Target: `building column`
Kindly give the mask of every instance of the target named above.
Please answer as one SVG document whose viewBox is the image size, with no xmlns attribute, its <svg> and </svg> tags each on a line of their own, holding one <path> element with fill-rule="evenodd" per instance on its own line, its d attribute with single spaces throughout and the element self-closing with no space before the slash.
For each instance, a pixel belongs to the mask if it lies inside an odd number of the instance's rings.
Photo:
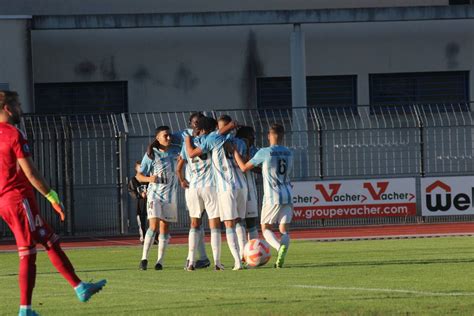
<svg viewBox="0 0 474 316">
<path fill-rule="evenodd" d="M 294 177 L 303 177 L 308 175 L 308 132 L 307 96 L 306 89 L 306 71 L 305 40 L 304 35 L 300 24 L 294 24 L 294 28 L 291 34 L 291 78 L 292 100 L 292 114 L 293 128 L 291 138 L 291 144 L 288 144 L 294 149 L 295 166 Z"/>
</svg>

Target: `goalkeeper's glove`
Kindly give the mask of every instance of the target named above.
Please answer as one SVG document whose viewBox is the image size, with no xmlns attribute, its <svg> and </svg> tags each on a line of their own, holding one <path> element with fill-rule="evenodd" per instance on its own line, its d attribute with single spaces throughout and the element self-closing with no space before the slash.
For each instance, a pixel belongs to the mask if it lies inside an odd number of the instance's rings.
<svg viewBox="0 0 474 316">
<path fill-rule="evenodd" d="M 45 197 L 51 203 L 54 210 L 59 214 L 61 221 L 64 221 L 65 217 L 64 210 L 64 206 L 60 200 L 57 193 L 53 190 L 51 189 Z"/>
</svg>

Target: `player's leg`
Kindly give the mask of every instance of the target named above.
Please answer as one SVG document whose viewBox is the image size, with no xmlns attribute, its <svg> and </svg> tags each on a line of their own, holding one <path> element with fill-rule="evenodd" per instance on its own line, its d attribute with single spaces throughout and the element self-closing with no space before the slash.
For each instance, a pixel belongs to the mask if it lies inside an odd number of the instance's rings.
<svg viewBox="0 0 474 316">
<path fill-rule="evenodd" d="M 163 264 L 165 253 L 166 250 L 170 239 L 169 228 L 169 224 L 166 220 L 161 220 L 160 223 L 160 232 L 159 237 L 158 252 L 158 256 L 157 261 L 155 265 L 155 270 L 162 270 L 163 268 Z"/>
<path fill-rule="evenodd" d="M 197 269 L 206 268 L 210 266 L 210 261 L 208 257 L 206 252 L 205 239 L 205 234 L 204 225 L 200 225 L 199 232 L 199 238 L 197 246 L 199 257 L 199 258 L 196 262 L 195 266 Z"/>
<path fill-rule="evenodd" d="M 151 217 L 147 220 L 149 221 L 149 226 L 145 234 L 145 235 L 142 252 L 142 256 L 139 267 L 140 270 L 147 270 L 148 260 L 148 255 L 151 248 L 154 242 L 155 238 L 156 235 L 159 230 L 159 218 L 155 217 Z M 149 212 L 149 216 L 154 216 L 153 214 Z"/>
<path fill-rule="evenodd" d="M 185 269 L 188 271 L 193 271 L 195 268 L 195 255 L 197 248 L 200 236 L 199 237 L 200 232 L 201 220 L 200 218 L 192 217 L 191 218 L 191 227 L 189 232 L 188 241 L 188 252 L 187 261 Z"/>
<path fill-rule="evenodd" d="M 289 230 L 289 226 L 291 222 L 293 213 L 292 204 L 284 204 L 280 205 L 279 216 L 278 215 L 279 228 L 281 235 L 281 245 L 278 251 L 278 255 L 277 260 L 275 264 L 276 268 L 282 268 L 284 263 L 285 258 L 288 250 L 290 241 Z"/>
<path fill-rule="evenodd" d="M 278 218 L 278 209 L 279 211 L 278 205 L 272 205 L 263 203 L 262 207 L 261 222 L 261 226 L 262 234 L 264 238 L 270 245 L 272 247 L 278 251 L 280 247 L 280 242 L 272 231 L 272 225 L 277 222 Z"/>
<path fill-rule="evenodd" d="M 211 232 L 211 246 L 213 254 L 214 264 L 215 271 L 216 270 L 222 270 L 225 268 L 224 267 L 221 263 L 221 224 L 220 219 L 219 217 L 209 218 L 209 224 Z"/>
<path fill-rule="evenodd" d="M 235 228 L 235 220 L 238 216 L 237 207 L 236 191 L 226 191 L 224 192 L 220 192 L 218 196 L 219 198 L 219 206 L 220 218 L 224 223 L 226 230 L 226 238 L 229 249 L 234 259 L 234 269 L 238 270 L 242 269 L 242 264 L 239 252 L 239 247 L 236 233 Z"/>
<path fill-rule="evenodd" d="M 235 227 L 239 248 L 239 255 L 242 261 L 243 257 L 244 246 L 247 242 L 246 230 L 245 221 L 247 201 L 247 189 L 246 187 L 243 189 L 237 190 L 237 195 L 236 197 L 237 201 L 238 213 L 238 217 L 235 222 L 236 226 Z"/>
<path fill-rule="evenodd" d="M 32 305 L 32 296 L 35 285 L 36 273 L 36 248 L 31 229 L 35 229 L 34 224 L 29 226 L 29 222 L 25 215 L 24 208 L 22 202 L 18 202 L 7 205 L 3 205 L 0 209 L 0 215 L 14 234 L 18 249 L 18 253 L 20 258 L 19 263 L 19 275 L 18 279 L 20 292 L 20 300 L 19 315 L 28 315 L 28 313 L 33 313 L 31 305 Z"/>
<path fill-rule="evenodd" d="M 246 218 L 245 220 L 248 233 L 248 239 L 250 240 L 254 239 L 258 239 L 258 233 L 257 222 L 258 218 L 256 217 L 252 217 L 254 218 Z"/>
</svg>

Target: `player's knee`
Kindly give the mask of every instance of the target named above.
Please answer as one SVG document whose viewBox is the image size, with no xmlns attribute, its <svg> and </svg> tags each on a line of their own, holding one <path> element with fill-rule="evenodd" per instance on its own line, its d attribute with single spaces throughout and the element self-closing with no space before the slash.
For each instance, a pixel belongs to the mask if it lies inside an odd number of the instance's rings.
<svg viewBox="0 0 474 316">
<path fill-rule="evenodd" d="M 36 256 L 37 252 L 36 245 L 32 245 L 28 246 L 20 247 L 18 248 L 18 252 L 20 259 L 22 263 L 23 261 L 29 265 L 34 265 L 36 260 Z"/>
<path fill-rule="evenodd" d="M 190 223 L 191 228 L 195 228 L 196 229 L 200 228 L 200 223 L 199 219 L 195 218 L 191 218 L 191 225 Z"/>
<path fill-rule="evenodd" d="M 37 242 L 41 244 L 47 250 L 51 249 L 52 248 L 57 244 L 59 244 L 59 236 L 54 233 L 51 233 L 47 234 L 43 232 L 40 231 L 38 235 L 38 239 Z"/>
</svg>

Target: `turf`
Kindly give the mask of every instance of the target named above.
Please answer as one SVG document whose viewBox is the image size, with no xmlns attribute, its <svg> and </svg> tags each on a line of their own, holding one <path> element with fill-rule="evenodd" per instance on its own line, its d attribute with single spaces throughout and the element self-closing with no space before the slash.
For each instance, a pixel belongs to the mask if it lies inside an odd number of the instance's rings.
<svg viewBox="0 0 474 316">
<path fill-rule="evenodd" d="M 164 271 L 138 271 L 140 247 L 121 247 L 71 250 L 67 251 L 81 277 L 86 280 L 108 278 L 108 286 L 87 304 L 79 303 L 67 283 L 55 272 L 44 253 L 40 253 L 38 259 L 38 275 L 34 297 L 34 308 L 43 315 L 223 315 L 307 315 L 311 314 L 366 315 L 432 314 L 437 315 L 474 315 L 474 237 L 445 238 L 337 242 L 325 243 L 309 241 L 295 241 L 291 244 L 284 269 L 278 270 L 271 268 L 275 255 L 267 266 L 256 269 L 240 271 L 227 270 L 219 272 L 209 269 L 192 272 L 182 271 L 187 246 L 172 246 L 168 249 Z M 18 301 L 17 270 L 18 256 L 13 253 L 0 253 L 0 315 L 16 315 Z M 223 263 L 230 267 L 232 261 L 224 241 Z M 151 254 L 151 264 L 156 257 L 156 245 Z"/>
</svg>

